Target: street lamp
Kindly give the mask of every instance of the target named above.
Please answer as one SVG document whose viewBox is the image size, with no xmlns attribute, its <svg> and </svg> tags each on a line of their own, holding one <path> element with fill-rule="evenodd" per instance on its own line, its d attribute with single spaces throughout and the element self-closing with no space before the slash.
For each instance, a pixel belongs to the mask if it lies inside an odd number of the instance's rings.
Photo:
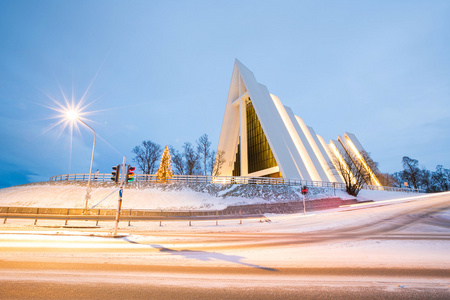
<svg viewBox="0 0 450 300">
<path fill-rule="evenodd" d="M 91 190 L 90 185 L 92 170 L 93 161 L 95 146 L 96 138 L 96 134 L 95 130 L 79 118 L 77 111 L 73 110 L 68 110 L 66 113 L 67 118 L 72 121 L 79 121 L 87 127 L 93 131 L 94 135 L 93 145 L 92 150 L 90 166 L 88 182 L 88 187 L 87 185 L 85 200 L 86 198 L 85 208 L 85 212 L 87 211 L 88 207 L 88 202 L 90 198 L 90 192 Z"/>
</svg>

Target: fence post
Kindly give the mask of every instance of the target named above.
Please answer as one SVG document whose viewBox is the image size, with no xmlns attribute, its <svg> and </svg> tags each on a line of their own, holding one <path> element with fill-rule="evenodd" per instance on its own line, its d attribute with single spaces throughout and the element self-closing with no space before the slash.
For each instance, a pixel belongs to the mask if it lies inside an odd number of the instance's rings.
<svg viewBox="0 0 450 300">
<path fill-rule="evenodd" d="M 128 225 L 129 226 L 131 226 L 130 221 L 131 223 L 131 219 L 130 220 L 129 218 Z M 131 218 L 131 210 L 130 208 L 129 214 L 130 218 Z"/>
<path fill-rule="evenodd" d="M 216 226 L 218 226 L 218 212 L 216 209 Z"/>
<path fill-rule="evenodd" d="M 191 221 L 192 213 L 190 209 L 189 213 L 190 211 L 190 215 L 189 226 L 193 226 L 191 224 Z"/>
<path fill-rule="evenodd" d="M 9 207 L 7 207 L 6 213 L 3 224 L 6 224 L 7 219 L 7 215 L 9 211 Z"/>
<path fill-rule="evenodd" d="M 241 214 L 242 216 L 241 211 L 240 209 L 239 214 L 241 218 L 240 219 L 240 223 L 238 224 L 242 225 L 242 219 Z"/>
<path fill-rule="evenodd" d="M 39 208 L 37 208 L 36 214 L 39 214 Z M 36 217 L 34 224 L 35 226 L 37 223 L 37 219 Z"/>
<path fill-rule="evenodd" d="M 99 220 L 97 217 L 96 226 L 98 226 Z M 100 214 L 100 209 L 98 209 L 98 217 Z"/>
<path fill-rule="evenodd" d="M 162 208 L 161 210 L 160 217 L 161 215 L 160 221 L 160 225 L 159 225 L 161 228 L 162 224 Z"/>
<path fill-rule="evenodd" d="M 66 227 L 68 223 L 68 219 L 66 219 L 65 224 Z M 69 214 L 69 210 L 71 209 L 67 209 L 67 217 Z"/>
</svg>

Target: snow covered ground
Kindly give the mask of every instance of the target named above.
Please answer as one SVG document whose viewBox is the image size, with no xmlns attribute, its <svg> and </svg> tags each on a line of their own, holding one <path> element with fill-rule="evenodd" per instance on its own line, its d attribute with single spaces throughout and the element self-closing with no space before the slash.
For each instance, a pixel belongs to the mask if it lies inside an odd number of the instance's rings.
<svg viewBox="0 0 450 300">
<path fill-rule="evenodd" d="M 236 220 L 220 221 L 219 227 L 213 222 L 193 222 L 193 226 L 188 226 L 186 222 L 166 222 L 161 228 L 157 222 L 135 222 L 129 227 L 125 221 L 120 223 L 119 231 L 125 237 L 113 239 L 105 239 L 111 232 L 114 225 L 110 222 L 103 223 L 101 228 L 90 230 L 47 227 L 40 221 L 41 227 L 34 227 L 29 220 L 11 220 L 0 228 L 0 259 L 18 261 L 34 259 L 38 253 L 33 251 L 32 259 L 27 249 L 36 248 L 39 253 L 38 261 L 59 262 L 68 258 L 66 252 L 71 253 L 70 262 L 106 264 L 111 263 L 134 265 L 156 265 L 210 267 L 238 267 L 278 269 L 289 268 L 373 268 L 412 270 L 418 269 L 448 270 L 450 263 L 448 255 L 450 214 L 448 203 L 450 192 L 396 200 L 387 200 L 339 208 L 318 213 L 282 215 L 267 215 L 271 223 L 247 220 L 240 224 Z M 449 282 L 440 280 L 440 284 L 448 286 Z M 15 250 L 10 253 L 11 243 Z M 432 223 L 440 218 L 440 223 Z"/>
<path fill-rule="evenodd" d="M 352 205 L 308 214 L 266 215 L 271 222 L 244 220 L 242 225 L 236 220 L 221 220 L 218 227 L 214 221 L 193 222 L 191 227 L 186 221 L 166 222 L 159 226 L 159 222 L 121 222 L 118 229 L 122 237 L 111 238 L 114 222 L 103 222 L 96 228 L 93 221 L 69 221 L 72 228 L 63 226 L 64 221 L 58 220 L 39 221 L 37 226 L 33 225 L 34 220 L 9 220 L 0 226 L 0 281 L 3 286 L 10 286 L 9 294 L 18 283 L 35 284 L 48 283 L 64 285 L 84 284 L 97 287 L 106 284 L 121 284 L 121 288 L 167 287 L 167 291 L 177 288 L 188 289 L 200 286 L 209 298 L 220 288 L 243 291 L 253 288 L 252 293 L 266 288 L 265 293 L 276 290 L 277 297 L 266 297 L 299 299 L 305 292 L 316 286 L 330 292 L 326 298 L 333 298 L 336 287 L 355 292 L 346 298 L 368 298 L 417 299 L 426 298 L 447 299 L 450 294 L 449 257 L 450 192 L 430 195 L 362 191 L 361 200 L 376 200 L 376 202 Z M 254 197 L 230 186 L 218 190 L 200 191 L 208 186 L 186 187 L 170 187 L 165 193 L 159 188 L 141 187 L 137 189 L 127 188 L 124 193 L 124 204 L 134 205 L 138 208 L 167 207 L 199 207 L 207 203 L 215 208 L 228 203 L 253 203 L 252 201 L 286 201 L 287 197 L 279 197 L 280 190 L 251 190 L 260 197 Z M 40 183 L 0 190 L 0 205 L 71 206 L 83 206 L 85 185 Z M 96 186 L 92 192 L 94 201 L 98 201 L 115 191 L 114 187 Z M 115 206 L 117 192 L 101 204 Z M 313 197 L 328 196 L 328 192 L 312 191 Z M 365 291 L 371 291 L 370 295 L 363 296 Z M 156 197 L 151 202 L 147 197 Z"/>
<path fill-rule="evenodd" d="M 154 184 L 136 183 L 125 188 L 123 198 L 123 209 L 162 209 L 166 210 L 201 209 L 223 209 L 231 205 L 243 205 L 248 204 L 296 201 L 301 199 L 300 187 L 245 185 L 217 185 L 196 183 L 192 184 L 181 183 L 171 184 Z M 86 182 L 43 182 L 0 189 L 0 206 L 60 207 L 67 208 L 77 208 L 85 206 Z M 118 188 L 108 182 L 93 182 L 89 205 L 98 208 L 117 208 Z M 393 192 L 362 190 L 358 196 L 357 200 L 372 200 L 376 201 L 408 197 L 415 194 L 399 192 Z M 306 200 L 336 196 L 345 199 L 353 198 L 343 191 L 324 188 L 310 188 Z"/>
</svg>

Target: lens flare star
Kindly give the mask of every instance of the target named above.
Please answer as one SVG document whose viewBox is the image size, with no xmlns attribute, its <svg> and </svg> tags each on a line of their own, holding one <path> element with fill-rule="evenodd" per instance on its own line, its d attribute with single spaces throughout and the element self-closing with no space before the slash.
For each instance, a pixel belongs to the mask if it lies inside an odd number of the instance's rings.
<svg viewBox="0 0 450 300">
<path fill-rule="evenodd" d="M 73 110 L 70 110 L 66 112 L 66 115 L 68 119 L 73 121 L 77 119 L 78 119 L 78 112 Z"/>
</svg>

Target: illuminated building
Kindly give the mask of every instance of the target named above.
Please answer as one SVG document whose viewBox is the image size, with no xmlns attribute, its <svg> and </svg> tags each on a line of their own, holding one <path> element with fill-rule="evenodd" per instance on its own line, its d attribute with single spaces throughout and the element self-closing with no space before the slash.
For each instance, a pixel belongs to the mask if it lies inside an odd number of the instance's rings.
<svg viewBox="0 0 450 300">
<path fill-rule="evenodd" d="M 346 133 L 343 137 L 339 136 L 337 141 L 332 140 L 328 145 L 321 136 L 317 135 L 312 128 L 307 126 L 300 117 L 294 115 L 291 109 L 283 105 L 278 97 L 269 93 L 268 89 L 263 85 L 257 82 L 252 72 L 236 59 L 232 76 L 218 147 L 218 151 L 224 151 L 225 163 L 220 171 L 222 176 L 277 177 L 327 182 L 343 182 L 338 170 L 333 165 L 333 156 L 336 151 L 346 151 L 362 161 L 373 177 L 371 184 L 379 185 L 375 175 L 377 170 L 372 171 L 364 161 L 362 154 L 364 150 L 354 134 Z"/>
</svg>

